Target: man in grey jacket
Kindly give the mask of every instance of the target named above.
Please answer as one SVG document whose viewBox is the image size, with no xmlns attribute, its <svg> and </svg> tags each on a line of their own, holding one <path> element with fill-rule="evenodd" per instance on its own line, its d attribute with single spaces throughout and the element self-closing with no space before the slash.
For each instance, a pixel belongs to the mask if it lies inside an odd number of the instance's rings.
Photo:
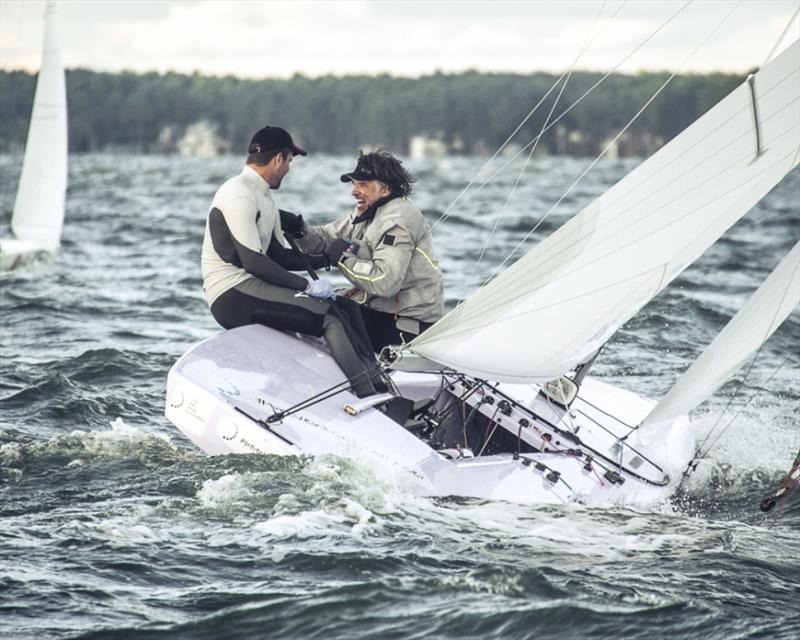
<svg viewBox="0 0 800 640">
<path fill-rule="evenodd" d="M 341 182 L 351 183 L 356 205 L 352 214 L 323 226 L 307 227 L 299 215 L 283 227 L 293 233 L 299 247 L 306 253 L 324 253 L 354 287 L 345 295 L 360 304 L 364 321 L 374 350 L 379 351 L 385 346 L 410 341 L 442 317 L 444 308 L 442 276 L 433 247 L 430 227 L 419 209 L 409 201 L 413 179 L 399 160 L 383 148 L 359 156 L 355 170 L 341 176 Z"/>
</svg>

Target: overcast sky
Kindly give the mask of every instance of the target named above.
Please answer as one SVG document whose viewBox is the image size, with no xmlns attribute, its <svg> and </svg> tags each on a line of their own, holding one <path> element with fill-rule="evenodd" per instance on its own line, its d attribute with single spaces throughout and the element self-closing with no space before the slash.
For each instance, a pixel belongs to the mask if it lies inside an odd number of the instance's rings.
<svg viewBox="0 0 800 640">
<path fill-rule="evenodd" d="M 662 0 L 627 1 L 435 2 L 349 0 L 316 2 L 297 0 L 286 2 L 249 0 L 63 0 L 56 2 L 65 65 L 105 71 L 172 71 L 257 78 L 331 74 L 378 73 L 413 76 L 439 71 L 456 72 L 465 70 L 530 72 L 540 70 L 560 72 L 567 70 L 583 46 L 591 42 L 576 66 L 583 69 L 610 70 L 654 30 L 687 3 Z M 742 72 L 762 64 L 798 6 L 799 0 L 715 1 L 694 1 L 619 69 L 623 71 L 660 70 L 710 71 Z M 39 0 L 0 0 L 0 67 L 35 70 L 39 65 L 44 2 Z M 713 36 L 687 64 L 688 55 L 719 25 Z"/>
</svg>

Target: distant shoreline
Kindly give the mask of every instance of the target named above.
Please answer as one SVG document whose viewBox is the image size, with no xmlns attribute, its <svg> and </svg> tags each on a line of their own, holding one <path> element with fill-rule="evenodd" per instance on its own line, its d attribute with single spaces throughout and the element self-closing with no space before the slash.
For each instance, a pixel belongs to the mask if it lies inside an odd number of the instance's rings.
<svg viewBox="0 0 800 640">
<path fill-rule="evenodd" d="M 414 79 L 390 76 L 295 76 L 287 80 L 252 80 L 195 74 L 107 73 L 75 68 L 66 72 L 70 152 L 121 150 L 125 152 L 214 156 L 229 153 L 246 145 L 253 129 L 269 122 L 286 127 L 313 152 L 346 153 L 382 145 L 408 157 L 431 157 L 491 155 L 541 100 L 541 104 L 511 142 L 511 152 L 552 156 L 595 156 L 607 147 L 610 158 L 649 156 L 743 81 L 745 76 L 733 74 L 690 74 L 675 77 L 619 141 L 613 138 L 669 77 L 669 73 L 610 74 L 574 72 L 554 109 L 552 99 L 562 91 L 558 76 L 546 73 L 525 74 L 464 72 L 457 74 L 436 73 Z M 0 71 L 0 150 L 9 151 L 24 146 L 35 83 L 35 75 L 18 71 Z M 532 142 L 545 129 L 540 141 Z"/>
</svg>

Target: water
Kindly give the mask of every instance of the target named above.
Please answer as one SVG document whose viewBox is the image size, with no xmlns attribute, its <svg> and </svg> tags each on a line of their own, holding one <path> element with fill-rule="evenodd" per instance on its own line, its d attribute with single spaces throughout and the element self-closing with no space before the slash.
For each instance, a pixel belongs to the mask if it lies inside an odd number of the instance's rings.
<svg viewBox="0 0 800 640">
<path fill-rule="evenodd" d="M 262 456 L 204 457 L 162 417 L 168 367 L 191 345 L 217 330 L 200 293 L 199 254 L 205 214 L 216 185 L 239 170 L 240 158 L 192 159 L 115 155 L 71 156 L 64 245 L 55 261 L 0 276 L 0 638 L 54 638 L 796 638 L 800 632 L 800 503 L 795 499 L 766 517 L 757 506 L 787 470 L 800 444 L 800 317 L 796 311 L 765 346 L 746 378 L 742 372 L 697 414 L 696 429 L 701 440 L 714 425 L 736 416 L 691 480 L 675 499 L 648 511 L 529 506 L 458 499 L 417 498 L 402 473 L 339 458 L 290 459 Z M 800 175 L 796 171 L 669 289 L 620 332 L 593 372 L 645 395 L 659 397 L 797 239 L 800 222 Z M 537 159 L 498 221 L 520 165 L 514 165 L 489 187 L 455 206 L 435 232 L 451 305 L 490 273 L 586 167 L 587 160 Z M 353 158 L 313 157 L 298 160 L 277 197 L 282 208 L 302 212 L 312 224 L 348 210 L 351 199 L 337 175 L 352 168 Z M 480 158 L 408 163 L 419 179 L 415 199 L 433 222 L 481 167 Z M 536 242 L 635 165 L 636 161 L 603 162 L 542 224 L 530 241 Z M 0 211 L 6 232 L 21 159 L 1 156 Z"/>
</svg>

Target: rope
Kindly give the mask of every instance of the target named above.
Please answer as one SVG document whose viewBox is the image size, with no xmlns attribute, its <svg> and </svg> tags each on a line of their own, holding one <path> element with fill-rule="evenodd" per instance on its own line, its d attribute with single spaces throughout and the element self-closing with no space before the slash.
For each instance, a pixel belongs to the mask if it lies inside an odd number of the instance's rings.
<svg viewBox="0 0 800 640">
<path fill-rule="evenodd" d="M 499 423 L 495 421 L 497 414 L 499 410 L 499 405 L 495 410 L 490 420 L 490 424 L 495 424 L 491 431 L 486 438 L 483 444 L 481 449 L 476 457 L 480 457 L 488 445 L 492 438 L 499 425 Z"/>
<path fill-rule="evenodd" d="M 283 410 L 277 411 L 264 421 L 269 424 L 279 422 L 288 416 L 331 398 L 349 389 L 354 382 L 378 372 L 380 366 L 376 365 L 374 368 L 367 369 L 328 388 L 302 401 Z"/>
</svg>

